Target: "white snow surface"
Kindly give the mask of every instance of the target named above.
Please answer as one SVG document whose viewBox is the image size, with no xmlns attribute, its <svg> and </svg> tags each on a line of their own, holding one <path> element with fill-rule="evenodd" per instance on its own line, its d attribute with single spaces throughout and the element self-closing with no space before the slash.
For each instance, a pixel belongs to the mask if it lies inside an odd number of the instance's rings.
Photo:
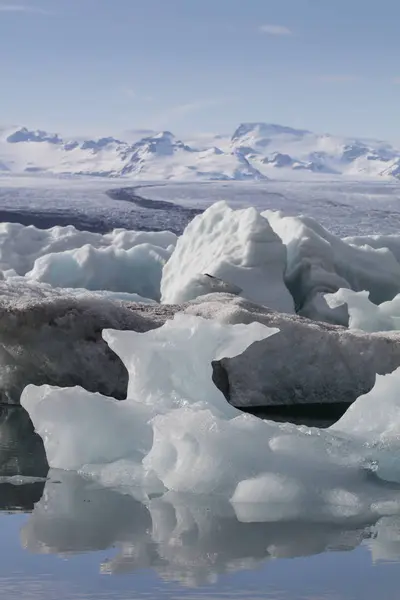
<svg viewBox="0 0 400 600">
<path fill-rule="evenodd" d="M 128 401 L 119 402 L 80 390 L 27 386 L 20 401 L 29 413 L 37 432 L 42 436 L 51 467 L 78 472 L 109 487 L 129 489 L 139 485 L 143 494 L 161 493 L 167 491 L 200 494 L 221 494 L 230 499 L 240 519 L 254 518 L 254 510 L 249 512 L 247 506 L 257 504 L 264 520 L 285 520 L 303 517 L 314 518 L 352 518 L 367 514 L 380 515 L 385 509 L 381 492 L 366 481 L 365 468 L 388 481 L 400 482 L 399 455 L 398 380 L 400 372 L 378 379 L 374 391 L 356 401 L 351 410 L 336 426 L 326 431 L 264 421 L 242 413 L 226 403 L 222 395 L 211 383 L 211 360 L 240 353 L 251 343 L 279 333 L 260 324 L 228 325 L 188 315 L 180 314 L 159 329 L 143 334 L 107 331 L 104 336 L 109 345 L 122 359 L 129 372 Z"/>
<path fill-rule="evenodd" d="M 266 220 L 253 207 L 234 211 L 224 202 L 219 202 L 210 207 L 202 214 L 194 218 L 178 241 L 171 257 L 164 267 L 161 285 L 162 303 L 182 303 L 193 299 L 205 292 L 199 284 L 198 277 L 208 274 L 219 278 L 241 289 L 244 297 L 257 303 L 284 312 L 294 312 L 293 300 L 283 280 L 286 263 L 286 250 L 280 239 L 273 231 Z"/>
</svg>

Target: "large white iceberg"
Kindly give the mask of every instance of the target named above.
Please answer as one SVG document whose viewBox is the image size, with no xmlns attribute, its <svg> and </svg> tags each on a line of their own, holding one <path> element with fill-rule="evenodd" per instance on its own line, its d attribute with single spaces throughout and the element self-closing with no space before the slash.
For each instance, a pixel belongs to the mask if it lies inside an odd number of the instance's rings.
<svg viewBox="0 0 400 600">
<path fill-rule="evenodd" d="M 288 313 L 294 312 L 293 300 L 283 281 L 286 262 L 286 250 L 280 239 L 273 231 L 266 220 L 253 208 L 233 210 L 224 202 L 218 202 L 193 219 L 177 242 L 175 249 L 164 268 L 161 286 L 162 303 L 183 303 L 214 290 L 206 287 L 203 276 L 208 274 L 221 279 L 225 282 L 241 289 L 243 296 L 259 304 Z"/>
<path fill-rule="evenodd" d="M 223 394 L 212 384 L 212 360 L 241 353 L 251 343 L 276 333 L 277 329 L 270 329 L 258 323 L 230 326 L 192 316 L 179 314 L 160 328 L 146 333 L 107 331 L 104 335 L 110 346 L 120 357 L 131 375 L 128 388 L 128 401 L 120 402 L 76 389 L 62 390 L 45 386 L 38 388 L 29 385 L 21 397 L 21 403 L 28 411 L 37 431 L 43 438 L 50 467 L 79 470 L 103 463 L 102 477 L 115 479 L 115 473 L 131 482 L 142 483 L 150 473 L 151 482 L 173 477 L 174 453 L 181 452 L 186 455 L 185 468 L 203 489 L 206 464 L 212 465 L 214 457 L 210 446 L 210 459 L 203 461 L 196 449 L 203 447 L 202 432 L 206 446 L 208 434 L 216 436 L 214 444 L 218 444 L 218 430 L 239 413 L 225 401 Z M 208 486 L 224 486 L 215 464 L 208 476 Z M 175 419 L 174 427 L 167 433 L 168 425 L 162 429 L 167 435 L 157 444 L 159 427 L 164 420 Z M 91 442 L 90 428 L 97 422 L 102 423 L 102 433 Z M 114 450 L 101 449 L 105 434 Z M 184 428 L 191 421 L 193 428 L 193 443 Z M 189 455 L 198 459 L 198 466 L 190 465 Z M 124 462 L 115 464 L 110 472 L 107 466 L 118 459 Z M 192 351 L 197 348 L 197 359 L 193 360 Z M 114 436 L 119 437 L 119 444 L 113 445 Z M 245 430 L 247 416 L 243 415 Z M 253 427 L 262 422 L 254 420 Z M 207 423 L 212 427 L 208 432 Z"/>
</svg>

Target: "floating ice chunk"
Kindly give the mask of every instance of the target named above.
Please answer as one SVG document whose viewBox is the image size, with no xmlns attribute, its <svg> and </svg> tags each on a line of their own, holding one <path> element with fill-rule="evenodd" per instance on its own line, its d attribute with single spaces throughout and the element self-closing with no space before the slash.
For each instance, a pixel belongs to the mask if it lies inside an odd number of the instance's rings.
<svg viewBox="0 0 400 600">
<path fill-rule="evenodd" d="M 65 390 L 55 388 L 27 386 L 22 395 L 21 403 L 28 412 L 37 431 L 43 439 L 49 464 L 54 468 L 81 471 L 108 482 L 116 477 L 106 466 L 113 462 L 120 481 L 130 477 L 130 483 L 145 484 L 146 480 L 154 486 L 153 472 L 166 487 L 197 490 L 214 489 L 224 459 L 216 460 L 216 453 L 223 448 L 217 431 L 225 426 L 226 432 L 224 457 L 228 461 L 230 430 L 228 421 L 240 413 L 226 402 L 222 394 L 212 383 L 212 360 L 240 353 L 250 344 L 278 332 L 258 323 L 230 326 L 188 315 L 179 314 L 162 327 L 147 333 L 106 331 L 104 335 L 110 346 L 123 360 L 130 376 L 127 402 L 118 402 L 77 388 Z M 237 435 L 245 434 L 247 439 L 257 433 L 260 440 L 266 443 L 262 421 L 241 416 L 238 422 Z M 247 462 L 241 455 L 239 442 L 236 451 L 241 468 L 228 470 L 225 480 L 219 477 L 221 487 L 234 486 L 235 477 L 243 470 L 254 452 L 247 443 Z M 184 455 L 190 446 L 190 428 L 192 432 L 191 455 L 198 458 L 198 467 L 193 469 Z M 185 478 L 190 471 L 192 479 L 185 482 Z M 205 451 L 211 443 L 208 460 Z M 213 462 L 214 468 L 206 473 Z M 178 426 L 182 418 L 182 429 Z"/>
<path fill-rule="evenodd" d="M 370 467 L 379 477 L 387 481 L 400 482 L 400 397 L 399 393 L 400 383 L 400 368 L 390 374 L 383 376 L 378 375 L 373 390 L 360 398 L 352 405 L 341 419 L 330 429 L 359 439 L 365 444 L 364 456 L 366 465 Z"/>
<path fill-rule="evenodd" d="M 162 303 L 182 303 L 193 299 L 203 293 L 209 293 L 211 289 L 202 290 L 198 278 L 206 273 L 219 278 L 228 284 L 241 288 L 243 296 L 259 304 L 285 312 L 293 313 L 294 309 L 291 296 L 283 281 L 286 259 L 286 251 L 281 241 L 268 224 L 254 208 L 233 211 L 225 202 L 218 202 L 209 208 L 201 215 L 196 216 L 179 239 L 173 253 L 164 268 L 161 285 Z"/>
<path fill-rule="evenodd" d="M 372 303 L 369 298 L 369 292 L 355 292 L 351 290 L 341 289 L 334 294 L 325 295 L 326 303 L 332 307 L 346 306 L 349 317 L 349 328 L 362 330 L 368 332 L 375 332 L 400 330 L 400 294 L 391 300 L 378 305 Z"/>
<path fill-rule="evenodd" d="M 142 406 L 137 406 L 135 412 L 131 411 L 127 402 L 122 402 L 96 394 L 91 394 L 80 388 L 61 389 L 48 386 L 37 387 L 29 386 L 22 395 L 21 402 L 29 414 L 44 442 L 48 462 L 52 467 L 78 471 L 87 464 L 101 464 L 113 462 L 127 456 L 140 462 L 145 451 L 151 447 L 151 430 L 147 424 L 152 414 Z"/>
<path fill-rule="evenodd" d="M 258 517 L 266 521 L 265 506 L 268 505 L 268 520 L 290 520 L 300 516 L 301 509 L 304 498 L 304 490 L 301 482 L 297 479 L 288 477 L 282 474 L 272 473 L 266 473 L 256 478 L 244 480 L 239 483 L 231 500 L 235 507 L 236 513 L 245 522 L 248 518 L 248 507 L 242 505 L 247 505 L 248 503 L 261 504 L 263 514 Z M 253 510 L 251 520 L 255 519 Z"/>
<path fill-rule="evenodd" d="M 163 266 L 170 255 L 170 250 L 148 244 L 142 244 L 127 250 L 123 250 L 113 247 L 102 249 L 97 249 L 90 245 L 86 245 L 81 248 L 47 255 L 37 259 L 33 268 L 26 276 L 30 280 L 47 283 L 55 287 L 68 288 L 84 288 L 90 290 L 107 290 L 117 292 L 135 293 L 141 296 L 155 300 L 160 300 L 160 285 Z"/>
<path fill-rule="evenodd" d="M 335 308 L 346 305 L 349 316 L 349 329 L 356 330 L 362 330 L 366 332 L 371 332 L 388 331 L 396 329 L 396 323 L 389 314 L 385 314 L 385 309 L 381 310 L 381 306 L 374 305 L 369 299 L 370 293 L 366 291 L 357 292 L 347 289 L 342 288 L 334 294 L 326 294 L 325 299 L 330 308 Z M 386 308 L 392 302 L 386 302 Z"/>
<path fill-rule="evenodd" d="M 400 235 L 396 234 L 390 235 L 379 235 L 359 236 L 347 237 L 342 240 L 351 245 L 363 248 L 368 247 L 378 250 L 383 249 L 391 252 L 398 262 L 400 262 Z"/>
<path fill-rule="evenodd" d="M 396 443 L 396 447 L 400 448 L 400 368 L 385 376 L 377 376 L 375 386 L 369 393 L 362 396 L 349 408 L 345 414 L 330 430 L 338 431 L 361 438 L 370 444 L 379 444 Z"/>
<path fill-rule="evenodd" d="M 145 403 L 154 407 L 166 409 L 183 407 L 197 402 L 202 406 L 211 406 L 224 414 L 237 414 L 226 401 L 222 394 L 212 383 L 212 361 L 241 354 L 252 343 L 268 337 L 278 332 L 278 328 L 270 328 L 260 323 L 255 322 L 249 325 L 240 324 L 232 326 L 190 315 L 178 313 L 161 327 L 148 332 L 144 335 L 126 331 L 104 331 L 103 336 L 112 350 L 121 358 L 129 373 L 128 398 L 137 402 Z"/>
</svg>

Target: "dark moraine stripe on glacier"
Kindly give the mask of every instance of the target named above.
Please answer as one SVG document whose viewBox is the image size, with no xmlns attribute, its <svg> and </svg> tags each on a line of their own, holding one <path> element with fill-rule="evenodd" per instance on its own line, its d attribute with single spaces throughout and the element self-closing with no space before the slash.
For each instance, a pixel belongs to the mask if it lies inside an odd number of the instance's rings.
<svg viewBox="0 0 400 600">
<path fill-rule="evenodd" d="M 44 210 L 42 211 L 29 211 L 23 210 L 17 211 L 3 210 L 0 210 L 0 222 L 7 223 L 18 223 L 25 226 L 33 226 L 39 229 L 48 229 L 57 226 L 65 226 L 72 225 L 78 230 L 104 234 L 118 227 L 124 227 L 123 223 L 99 219 L 94 216 L 77 213 L 73 213 L 66 211 L 53 212 Z"/>
<path fill-rule="evenodd" d="M 32 225 L 39 229 L 46 229 L 56 226 L 63 226 L 72 225 L 79 230 L 104 234 L 118 228 L 142 231 L 152 231 L 169 230 L 179 235 L 196 214 L 201 214 L 202 210 L 184 207 L 170 202 L 150 200 L 138 194 L 139 187 L 111 189 L 104 193 L 111 199 L 126 205 L 123 211 L 111 211 L 98 206 L 92 211 L 86 205 L 86 210 L 72 209 L 67 205 L 53 210 L 37 204 L 33 207 L 19 208 L 15 210 L 0 208 L 0 222 L 18 223 L 27 226 Z"/>
<path fill-rule="evenodd" d="M 143 219 L 148 220 L 155 225 L 155 229 L 167 229 L 172 231 L 177 234 L 181 234 L 189 222 L 197 215 L 203 213 L 202 209 L 184 207 L 178 204 L 161 200 L 154 200 L 146 198 L 139 194 L 139 190 L 144 190 L 148 187 L 153 187 L 149 185 L 150 186 L 130 187 L 109 190 L 107 194 L 111 199 L 129 203 L 135 206 L 140 211 Z"/>
</svg>

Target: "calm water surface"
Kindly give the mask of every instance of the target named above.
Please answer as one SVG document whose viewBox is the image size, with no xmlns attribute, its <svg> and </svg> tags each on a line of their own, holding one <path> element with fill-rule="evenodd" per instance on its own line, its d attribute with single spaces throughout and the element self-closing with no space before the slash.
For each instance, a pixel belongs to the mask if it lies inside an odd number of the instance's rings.
<svg viewBox="0 0 400 600">
<path fill-rule="evenodd" d="M 355 600 L 398 599 L 398 585 L 400 581 L 400 517 L 387 517 L 375 522 L 348 519 L 336 522 L 240 522 L 229 502 L 222 497 L 206 498 L 170 493 L 160 497 L 142 498 L 139 491 L 127 493 L 101 487 L 74 474 L 48 470 L 40 440 L 33 433 L 27 416 L 21 408 L 2 408 L 0 430 L 0 532 L 0 599 L 112 599 L 195 598 L 313 600 Z M 41 475 L 44 480 L 21 484 L 21 476 Z"/>
</svg>

